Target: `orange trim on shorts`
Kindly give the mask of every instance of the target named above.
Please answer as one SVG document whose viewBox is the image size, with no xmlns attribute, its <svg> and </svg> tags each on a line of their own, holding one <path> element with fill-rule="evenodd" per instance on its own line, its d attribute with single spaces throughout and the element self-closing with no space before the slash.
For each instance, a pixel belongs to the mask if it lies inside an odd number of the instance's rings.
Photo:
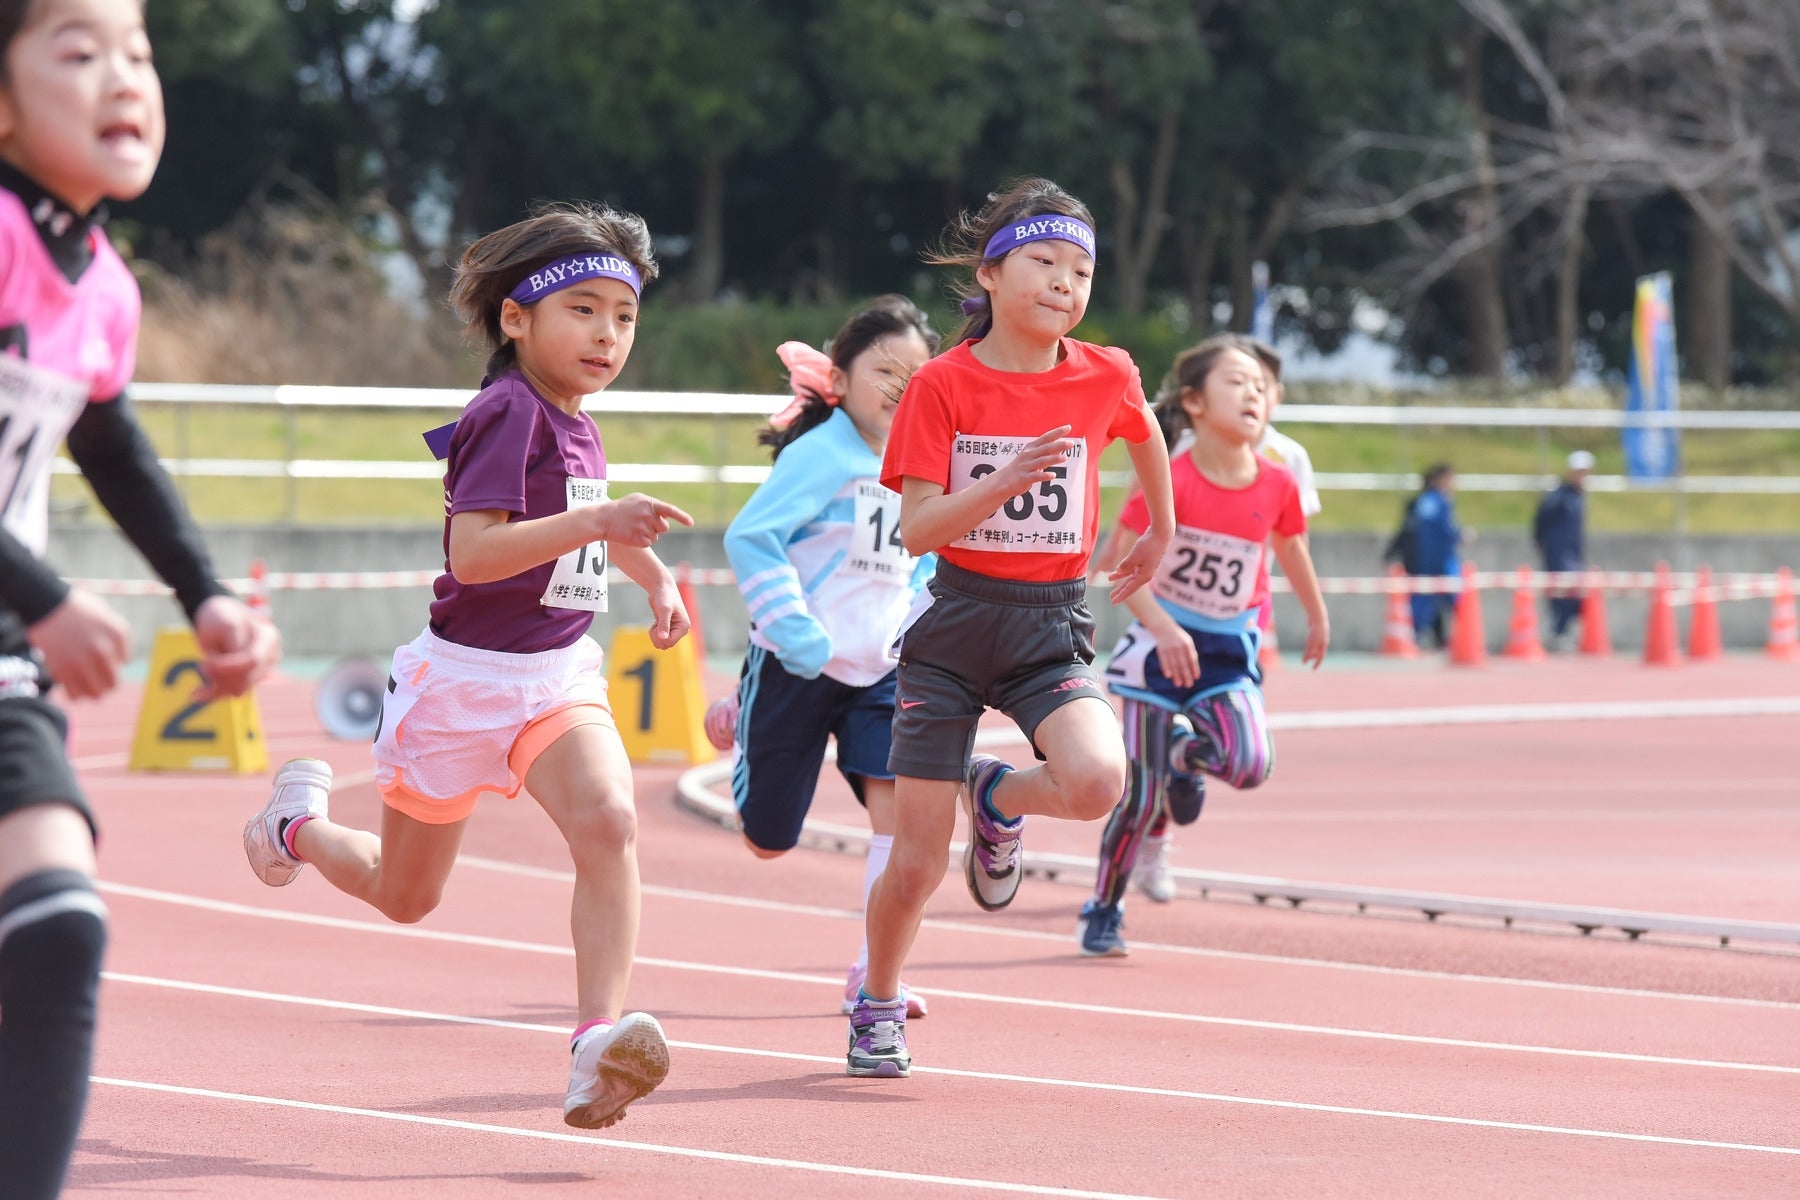
<svg viewBox="0 0 1800 1200">
<path fill-rule="evenodd" d="M 565 734 L 578 727 L 596 725 L 616 729 L 616 722 L 608 705 L 594 701 L 580 701 L 550 711 L 527 724 L 517 737 L 508 757 L 508 766 L 519 780 L 525 779 L 531 767 L 542 753 Z"/>
<path fill-rule="evenodd" d="M 380 789 L 384 804 L 424 824 L 447 825 L 466 820 L 473 812 L 481 794 L 492 792 L 510 798 L 517 795 L 519 788 L 515 787 L 510 792 L 500 793 L 486 787 L 477 788 L 458 796 L 446 800 L 423 796 L 413 791 L 405 785 L 403 775 L 397 771 L 395 781 L 391 786 Z"/>
<path fill-rule="evenodd" d="M 552 744 L 572 729 L 592 725 L 616 728 L 614 716 L 607 705 L 592 701 L 579 701 L 550 711 L 527 724 L 518 735 L 508 756 L 508 766 L 516 779 L 523 781 L 538 757 Z M 388 806 L 424 824 L 447 825 L 466 820 L 473 812 L 481 795 L 491 793 L 509 799 L 517 796 L 523 782 L 504 792 L 484 786 L 448 799 L 423 796 L 406 786 L 403 773 L 397 770 L 394 784 L 380 789 L 383 801 Z"/>
</svg>

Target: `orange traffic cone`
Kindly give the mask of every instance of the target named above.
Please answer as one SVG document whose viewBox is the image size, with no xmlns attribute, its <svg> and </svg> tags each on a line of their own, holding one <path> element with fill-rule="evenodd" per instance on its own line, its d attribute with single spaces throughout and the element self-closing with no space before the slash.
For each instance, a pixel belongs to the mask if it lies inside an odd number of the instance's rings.
<svg viewBox="0 0 1800 1200">
<path fill-rule="evenodd" d="M 1783 662 L 1800 662 L 1800 618 L 1797 614 L 1791 570 L 1782 567 L 1777 574 L 1777 589 L 1772 605 L 1769 635 L 1766 650 L 1767 655 Z"/>
<path fill-rule="evenodd" d="M 1475 579 L 1475 568 L 1473 564 L 1464 564 L 1462 571 L 1462 589 L 1456 600 L 1453 629 L 1450 648 L 1450 662 L 1456 665 L 1469 666 L 1484 666 L 1487 657 L 1484 627 L 1479 592 Z"/>
<path fill-rule="evenodd" d="M 1410 659 L 1418 658 L 1419 652 L 1413 628 L 1409 600 L 1409 592 L 1399 585 L 1389 592 L 1383 638 L 1379 650 L 1382 656 Z M 1399 564 L 1393 564 L 1389 572 L 1390 581 L 1405 579 L 1405 571 Z"/>
<path fill-rule="evenodd" d="M 1712 578 L 1710 568 L 1703 565 L 1697 572 L 1697 579 L 1690 619 L 1688 650 L 1688 658 L 1692 661 L 1713 661 L 1721 658 L 1723 651 L 1716 599 L 1712 592 Z"/>
<path fill-rule="evenodd" d="M 1266 675 L 1280 666 L 1278 634 L 1274 621 L 1274 615 L 1271 607 L 1269 628 L 1263 633 L 1258 653 L 1258 669 Z"/>
<path fill-rule="evenodd" d="M 252 559 L 249 568 L 250 588 L 244 599 L 247 606 L 254 612 L 266 618 L 271 616 L 266 563 L 261 558 Z"/>
<path fill-rule="evenodd" d="M 1504 651 L 1504 657 L 1527 662 L 1541 662 L 1546 656 L 1540 638 L 1536 597 L 1531 587 L 1529 567 L 1520 566 L 1514 594 L 1508 641 Z"/>
<path fill-rule="evenodd" d="M 1581 614 L 1582 634 L 1579 649 L 1582 655 L 1604 657 L 1613 654 L 1607 619 L 1604 592 L 1595 578 L 1590 577 L 1586 582 Z"/>
<path fill-rule="evenodd" d="M 677 564 L 676 577 L 679 596 L 690 620 L 690 629 L 688 636 L 692 643 L 696 659 L 704 667 L 706 650 L 699 605 L 692 581 L 692 570 L 690 564 L 684 561 Z"/>
<path fill-rule="evenodd" d="M 1657 564 L 1656 578 L 1651 594 L 1644 653 L 1644 664 L 1656 666 L 1677 666 L 1681 661 L 1677 623 L 1669 595 L 1669 568 L 1667 562 Z"/>
</svg>

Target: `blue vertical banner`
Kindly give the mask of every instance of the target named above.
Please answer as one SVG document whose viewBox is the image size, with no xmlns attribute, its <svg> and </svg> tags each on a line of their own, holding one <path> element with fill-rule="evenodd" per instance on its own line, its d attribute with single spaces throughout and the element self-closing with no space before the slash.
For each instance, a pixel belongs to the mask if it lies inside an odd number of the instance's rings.
<svg viewBox="0 0 1800 1200">
<path fill-rule="evenodd" d="M 1672 276 L 1666 271 L 1638 279 L 1632 326 L 1632 350 L 1628 376 L 1626 413 L 1673 413 L 1679 409 L 1678 369 L 1672 313 Z M 1679 431 L 1672 427 L 1638 427 L 1622 429 L 1622 446 L 1630 480 L 1665 480 L 1679 474 Z"/>
<path fill-rule="evenodd" d="M 1252 264 L 1253 304 L 1249 331 L 1251 336 L 1271 346 L 1274 344 L 1274 307 L 1269 294 L 1270 272 L 1266 262 L 1258 261 Z"/>
</svg>

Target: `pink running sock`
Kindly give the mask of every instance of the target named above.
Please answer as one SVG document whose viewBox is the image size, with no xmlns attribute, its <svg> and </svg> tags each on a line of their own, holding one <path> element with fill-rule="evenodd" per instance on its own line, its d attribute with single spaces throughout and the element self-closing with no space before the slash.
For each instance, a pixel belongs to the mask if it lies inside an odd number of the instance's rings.
<svg viewBox="0 0 1800 1200">
<path fill-rule="evenodd" d="M 588 1031 L 599 1026 L 610 1026 L 615 1022 L 608 1018 L 598 1018 L 580 1024 L 574 1031 L 571 1037 L 572 1044 Z"/>
<path fill-rule="evenodd" d="M 313 819 L 313 814 L 306 814 L 290 819 L 284 826 L 282 832 L 282 840 L 289 855 L 295 859 L 303 861 L 295 848 L 294 839 L 297 830 L 305 823 Z"/>
</svg>

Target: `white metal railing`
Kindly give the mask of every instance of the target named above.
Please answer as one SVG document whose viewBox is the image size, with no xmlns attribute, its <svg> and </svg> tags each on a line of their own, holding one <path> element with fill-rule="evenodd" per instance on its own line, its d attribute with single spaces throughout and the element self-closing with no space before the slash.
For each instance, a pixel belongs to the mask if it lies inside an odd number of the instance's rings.
<svg viewBox="0 0 1800 1200">
<path fill-rule="evenodd" d="M 1800 410 L 1628 412 L 1621 409 L 1508 406 L 1346 405 L 1288 404 L 1280 409 L 1281 423 L 1421 426 L 1561 428 L 1665 428 L 1703 430 L 1800 430 Z M 461 409 L 473 394 L 466 389 L 358 387 L 311 385 L 249 385 L 137 383 L 131 386 L 132 399 L 141 403 L 220 404 L 289 408 L 329 407 L 427 409 Z M 719 416 L 772 414 L 788 403 L 788 396 L 698 392 L 642 392 L 618 390 L 596 395 L 596 410 L 629 414 Z"/>
<path fill-rule="evenodd" d="M 437 480 L 443 467 L 425 456 L 404 460 L 303 459 L 297 450 L 296 413 L 310 409 L 399 409 L 433 413 L 430 421 L 462 408 L 472 394 L 465 389 L 137 383 L 131 393 L 138 403 L 178 405 L 177 454 L 164 461 L 174 476 L 281 479 L 286 482 L 290 518 L 297 507 L 296 488 L 300 480 Z M 1493 406 L 1287 404 L 1279 411 L 1282 425 L 1327 424 L 1378 426 L 1402 429 L 1428 427 L 1571 429 L 1673 428 L 1691 430 L 1800 431 L 1800 410 L 1629 412 L 1620 409 Z M 187 406 L 272 407 L 282 412 L 286 430 L 283 458 L 197 458 L 186 455 Z M 711 418 L 764 417 L 786 404 L 786 396 L 691 392 L 610 391 L 593 399 L 593 411 L 602 414 Z M 1800 478 L 1770 475 L 1686 476 L 1647 482 L 1616 475 L 1591 476 L 1587 486 L 1596 493 L 1666 493 L 1681 499 L 1693 495 L 1800 495 Z M 625 484 L 704 484 L 719 488 L 715 507 L 725 508 L 726 486 L 761 484 L 771 468 L 758 464 L 609 463 L 609 478 Z M 1416 472 L 1321 473 L 1315 477 L 1321 490 L 1403 492 L 1418 486 Z M 1533 493 L 1554 483 L 1554 473 L 1458 473 L 1459 488 L 1468 492 Z M 1107 487 L 1121 486 L 1131 477 L 1125 472 L 1108 472 L 1100 476 Z M 718 424 L 717 458 L 728 453 L 724 424 Z M 74 474 L 73 464 L 59 459 L 56 472 Z"/>
</svg>

